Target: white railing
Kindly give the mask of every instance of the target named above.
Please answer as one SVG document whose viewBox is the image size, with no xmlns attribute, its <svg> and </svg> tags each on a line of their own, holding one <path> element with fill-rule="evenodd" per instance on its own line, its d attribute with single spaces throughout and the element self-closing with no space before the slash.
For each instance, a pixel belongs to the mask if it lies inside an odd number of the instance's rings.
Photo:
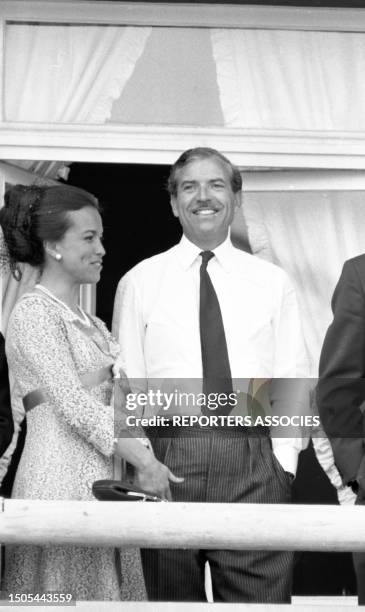
<svg viewBox="0 0 365 612">
<path fill-rule="evenodd" d="M 0 542 L 6 544 L 10 543 L 39 544 L 73 544 L 89 546 L 130 546 L 147 547 L 268 550 L 356 551 L 365 551 L 365 506 L 346 506 L 238 504 L 118 502 L 29 500 L 3 499 L 0 510 Z"/>
</svg>

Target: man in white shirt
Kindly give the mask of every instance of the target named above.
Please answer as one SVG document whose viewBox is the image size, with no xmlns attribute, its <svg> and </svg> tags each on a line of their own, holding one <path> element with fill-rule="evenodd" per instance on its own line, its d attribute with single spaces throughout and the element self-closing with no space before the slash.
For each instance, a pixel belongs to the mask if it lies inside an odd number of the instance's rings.
<svg viewBox="0 0 365 612">
<path fill-rule="evenodd" d="M 184 234 L 179 244 L 165 252 L 143 261 L 127 273 L 119 282 L 114 309 L 113 329 L 121 344 L 121 363 L 134 389 L 142 391 L 164 385 L 165 389 L 196 387 L 197 382 L 204 387 L 205 372 L 202 329 L 205 324 L 201 304 L 203 252 L 209 252 L 208 275 L 220 307 L 224 341 L 233 388 L 250 395 L 257 379 L 256 387 L 264 390 L 272 414 L 303 414 L 307 407 L 302 392 L 298 393 L 296 386 L 283 390 L 283 379 L 307 377 L 307 363 L 295 293 L 285 273 L 278 267 L 234 248 L 230 242 L 229 231 L 236 210 L 241 204 L 241 175 L 228 159 L 214 149 L 198 148 L 184 152 L 171 169 L 169 184 L 173 214 L 179 218 Z M 170 485 L 174 501 L 284 503 L 290 501 L 291 483 L 296 471 L 298 455 L 304 444 L 300 429 L 295 428 L 294 438 L 283 433 L 270 439 L 267 427 L 179 427 L 169 428 L 166 435 L 152 434 L 155 453 L 176 475 L 186 477 L 183 483 Z M 143 558 L 147 588 L 150 600 L 205 601 L 204 564 L 209 561 L 211 572 L 214 601 L 290 602 L 292 553 L 284 552 L 193 550 L 163 550 L 144 551 Z M 176 404 L 167 416 L 178 414 L 181 409 Z M 189 413 L 201 414 L 201 407 L 194 405 Z M 269 379 L 277 379 L 268 384 L 262 384 Z"/>
</svg>

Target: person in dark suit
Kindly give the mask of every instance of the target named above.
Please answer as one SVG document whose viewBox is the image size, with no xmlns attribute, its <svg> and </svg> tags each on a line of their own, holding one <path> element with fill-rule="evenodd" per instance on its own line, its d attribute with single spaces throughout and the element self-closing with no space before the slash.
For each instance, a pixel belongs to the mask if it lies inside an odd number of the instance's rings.
<svg viewBox="0 0 365 612">
<path fill-rule="evenodd" d="M 5 352 L 5 343 L 3 335 L 0 332 L 0 455 L 1 457 L 11 442 L 14 431 L 13 419 L 12 416 L 10 398 L 10 392 L 8 374 L 8 367 Z"/>
<path fill-rule="evenodd" d="M 336 464 L 344 484 L 352 488 L 357 495 L 357 503 L 365 504 L 365 450 L 363 409 L 365 400 L 365 254 L 346 261 L 332 299 L 333 320 L 327 331 L 321 353 L 319 369 L 319 379 L 317 389 L 317 399 L 320 416 L 326 433 L 330 439 Z M 357 553 L 353 555 L 358 588 L 359 604 L 365 605 L 365 553 Z"/>
</svg>

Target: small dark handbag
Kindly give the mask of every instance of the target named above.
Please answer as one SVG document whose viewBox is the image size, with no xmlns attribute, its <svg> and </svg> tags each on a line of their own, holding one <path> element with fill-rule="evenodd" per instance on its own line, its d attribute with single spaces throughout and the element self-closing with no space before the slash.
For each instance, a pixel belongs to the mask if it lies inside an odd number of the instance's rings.
<svg viewBox="0 0 365 612">
<path fill-rule="evenodd" d="M 92 493 L 98 500 L 105 501 L 142 501 L 159 502 L 164 500 L 152 493 L 139 488 L 126 481 L 112 480 L 98 480 L 93 483 L 92 488 Z"/>
</svg>

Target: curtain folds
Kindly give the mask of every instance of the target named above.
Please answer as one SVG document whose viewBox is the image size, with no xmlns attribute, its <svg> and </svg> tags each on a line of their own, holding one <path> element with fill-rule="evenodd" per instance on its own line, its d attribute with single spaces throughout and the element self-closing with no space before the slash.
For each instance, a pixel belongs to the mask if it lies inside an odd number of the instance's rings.
<svg viewBox="0 0 365 612">
<path fill-rule="evenodd" d="M 233 127 L 265 129 L 328 130 L 365 130 L 365 81 L 363 77 L 365 66 L 365 35 L 361 33 L 312 31 L 242 30 L 211 29 L 211 38 L 221 102 L 226 127 Z"/>
<path fill-rule="evenodd" d="M 12 165 L 37 174 L 37 176 L 45 179 L 56 180 L 60 178 L 67 180 L 69 172 L 69 162 L 55 161 L 44 161 L 22 160 L 8 160 L 4 159 L 3 161 Z"/>
<path fill-rule="evenodd" d="M 34 26 L 17 24 L 8 26 L 6 32 L 5 83 L 6 96 L 5 107 L 6 121 L 65 123 L 104 123 L 110 117 L 113 101 L 120 96 L 123 89 L 134 70 L 136 63 L 143 51 L 152 30 L 148 27 L 79 26 L 43 25 Z"/>
<path fill-rule="evenodd" d="M 212 80 L 215 62 L 217 84 L 226 127 L 263 129 L 330 130 L 365 130 L 365 33 L 310 31 L 243 29 L 210 29 L 209 33 L 212 50 L 203 44 L 200 73 L 204 75 L 212 63 Z M 113 102 L 121 98 L 121 94 L 146 46 L 152 32 L 158 37 L 158 28 L 122 26 L 49 25 L 7 24 L 6 29 L 5 60 L 5 116 L 7 121 L 30 121 L 35 122 L 101 124 L 110 118 Z M 169 41 L 169 50 L 177 52 L 177 72 L 184 67 L 183 57 L 179 63 L 179 36 L 171 34 L 172 28 L 162 28 L 160 36 L 154 42 L 162 55 Z M 180 86 L 176 79 L 176 71 L 161 69 L 154 72 L 156 88 L 169 90 Z M 135 83 L 138 92 L 143 91 L 144 82 Z M 209 83 L 213 91 L 216 84 L 204 81 L 206 88 Z M 205 39 L 198 29 L 201 42 Z M 146 56 L 140 65 L 148 63 Z"/>
<path fill-rule="evenodd" d="M 7 121 L 24 122 L 67 123 L 87 123 L 96 124 L 105 123 L 110 117 L 114 100 L 118 99 L 130 77 L 151 33 L 152 29 L 147 27 L 138 27 L 22 25 L 7 25 L 6 34 L 5 75 L 5 116 Z M 66 161 L 42 162 L 20 161 L 17 165 L 46 178 L 56 179 L 60 177 L 67 179 L 68 171 Z"/>
<path fill-rule="evenodd" d="M 332 318 L 330 306 L 331 298 L 345 260 L 364 252 L 365 236 L 365 218 L 364 193 L 355 191 L 339 192 L 334 191 L 322 192 L 258 192 L 245 195 L 243 210 L 248 230 L 249 240 L 253 253 L 282 267 L 289 275 L 296 289 L 300 305 L 306 344 L 311 366 L 311 376 L 317 377 L 320 352 L 326 330 Z"/>
</svg>

